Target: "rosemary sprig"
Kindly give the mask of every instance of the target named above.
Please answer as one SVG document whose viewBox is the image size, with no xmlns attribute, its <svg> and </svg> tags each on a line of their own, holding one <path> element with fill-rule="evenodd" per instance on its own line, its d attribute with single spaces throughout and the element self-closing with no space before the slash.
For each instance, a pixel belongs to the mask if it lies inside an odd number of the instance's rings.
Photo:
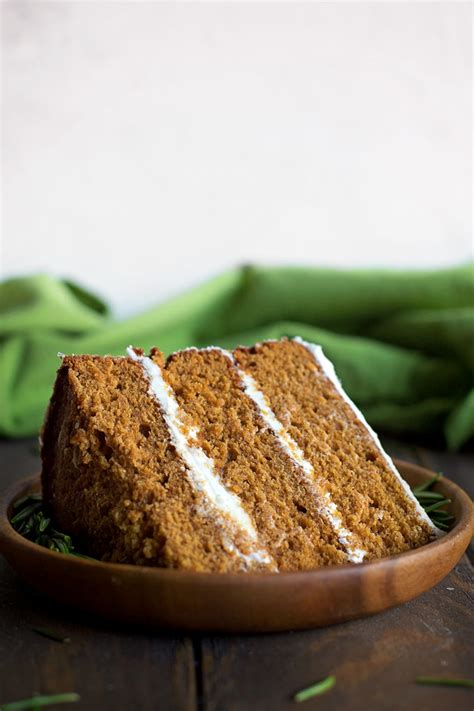
<svg viewBox="0 0 474 711">
<path fill-rule="evenodd" d="M 432 491 L 432 488 L 441 478 L 443 474 L 439 473 L 423 484 L 412 489 L 413 493 L 421 505 L 428 514 L 433 522 L 439 530 L 447 531 L 450 529 L 455 519 L 451 514 L 441 508 L 452 502 L 438 492 Z"/>
<path fill-rule="evenodd" d="M 416 678 L 416 683 L 426 685 L 433 685 L 452 686 L 469 688 L 474 687 L 474 679 L 447 678 L 445 677 L 426 677 L 422 676 Z"/>
<path fill-rule="evenodd" d="M 13 515 L 10 522 L 14 529 L 21 535 L 39 545 L 54 551 L 85 558 L 92 558 L 76 551 L 74 545 L 70 536 L 55 529 L 52 525 L 51 518 L 47 515 L 43 509 L 43 503 L 41 494 L 30 494 L 16 501 L 13 506 Z"/>
<path fill-rule="evenodd" d="M 76 702 L 80 700 L 80 696 L 75 692 L 52 695 L 37 695 L 27 699 L 0 705 L 0 711 L 27 711 L 32 709 L 37 710 L 41 709 L 44 705 L 54 705 L 58 704 Z"/>
<path fill-rule="evenodd" d="M 294 701 L 300 703 L 298 702 L 303 702 L 309 699 L 323 694 L 327 692 L 334 687 L 336 680 L 335 675 L 329 675 L 324 679 L 298 692 L 294 696 Z"/>
<path fill-rule="evenodd" d="M 33 628 L 33 631 L 42 636 L 57 642 L 66 643 L 70 643 L 70 638 L 60 635 L 54 631 L 46 628 Z"/>
</svg>

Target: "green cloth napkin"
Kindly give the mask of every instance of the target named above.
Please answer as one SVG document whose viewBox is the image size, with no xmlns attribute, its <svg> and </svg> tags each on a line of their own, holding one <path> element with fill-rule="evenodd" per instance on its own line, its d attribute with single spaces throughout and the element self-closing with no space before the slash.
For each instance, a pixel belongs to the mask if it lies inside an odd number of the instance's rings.
<svg viewBox="0 0 474 711">
<path fill-rule="evenodd" d="M 323 346 L 350 396 L 359 405 L 374 428 L 393 433 L 444 433 L 449 446 L 456 449 L 474 434 L 474 265 L 469 265 L 437 271 L 340 270 L 296 267 L 272 268 L 245 266 L 225 273 L 184 294 L 135 317 L 118 322 L 111 318 L 103 301 L 73 283 L 42 275 L 8 280 L 0 284 L 0 435 L 15 437 L 38 433 L 59 363 L 57 353 L 123 354 L 129 343 L 147 350 L 154 344 L 167 353 L 188 346 L 252 344 L 262 339 L 299 336 Z"/>
</svg>

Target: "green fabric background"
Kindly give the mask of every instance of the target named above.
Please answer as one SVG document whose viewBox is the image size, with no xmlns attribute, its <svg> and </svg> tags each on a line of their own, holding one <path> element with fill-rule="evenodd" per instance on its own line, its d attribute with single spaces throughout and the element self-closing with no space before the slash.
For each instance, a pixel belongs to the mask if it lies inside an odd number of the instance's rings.
<svg viewBox="0 0 474 711">
<path fill-rule="evenodd" d="M 473 264 L 437 271 L 399 271 L 364 270 L 348 271 L 297 267 L 271 268 L 248 266 L 229 271 L 184 294 L 135 317 L 118 322 L 111 318 L 103 301 L 72 283 L 42 275 L 8 280 L 0 284 L 0 435 L 16 437 L 38 433 L 59 362 L 56 353 L 122 354 L 129 343 L 148 350 L 154 344 L 167 353 L 187 346 L 251 344 L 262 339 L 297 335 L 322 345 L 348 392 L 376 429 L 394 433 L 433 433 L 445 438 L 452 449 L 460 446 L 474 434 L 474 277 Z"/>
</svg>

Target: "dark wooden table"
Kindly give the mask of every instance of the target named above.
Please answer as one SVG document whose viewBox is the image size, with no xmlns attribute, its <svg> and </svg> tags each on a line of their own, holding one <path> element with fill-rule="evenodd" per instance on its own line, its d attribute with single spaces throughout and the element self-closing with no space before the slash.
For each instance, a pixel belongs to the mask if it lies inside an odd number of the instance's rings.
<svg viewBox="0 0 474 711">
<path fill-rule="evenodd" d="M 417 686 L 413 680 L 419 675 L 474 676 L 474 637 L 471 563 L 466 554 L 453 572 L 435 588 L 408 604 L 373 617 L 323 629 L 267 635 L 227 636 L 189 636 L 182 634 L 139 633 L 98 622 L 51 603 L 24 585 L 0 556 L 0 704 L 40 693 L 79 692 L 81 702 L 54 708 L 93 711 L 200 709 L 213 710 L 270 710 L 299 708 L 292 700 L 293 693 L 332 673 L 338 678 L 335 688 L 327 694 L 305 702 L 300 708 L 308 709 L 355 711 L 359 710 L 434 711 L 474 709 L 474 689 Z M 474 482 L 474 453 L 455 455 L 384 440 L 390 454 L 442 471 L 472 493 Z M 0 442 L 0 488 L 40 469 L 34 441 Z M 69 645 L 42 638 L 32 629 L 44 626 L 70 638 Z"/>
</svg>

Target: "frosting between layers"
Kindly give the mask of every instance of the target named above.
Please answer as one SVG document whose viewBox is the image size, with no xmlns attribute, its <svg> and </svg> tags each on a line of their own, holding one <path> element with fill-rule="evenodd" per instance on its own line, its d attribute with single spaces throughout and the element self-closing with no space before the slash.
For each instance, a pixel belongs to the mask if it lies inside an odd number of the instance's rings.
<svg viewBox="0 0 474 711">
<path fill-rule="evenodd" d="M 188 476 L 194 489 L 204 495 L 208 503 L 211 504 L 221 521 L 219 523 L 225 528 L 227 516 L 239 531 L 244 534 L 254 549 L 251 553 L 244 553 L 237 548 L 235 544 L 226 537 L 223 543 L 225 548 L 242 558 L 247 567 L 255 563 L 268 566 L 276 571 L 276 566 L 267 550 L 258 545 L 258 535 L 248 515 L 237 496 L 226 489 L 215 470 L 213 461 L 201 448 L 189 444 L 188 438 L 197 436 L 198 428 L 188 428 L 181 419 L 179 405 L 170 386 L 164 379 L 160 368 L 151 358 L 137 354 L 130 346 L 127 351 L 129 357 L 140 364 L 149 383 L 151 393 L 159 403 L 173 443 L 178 454 L 186 465 Z"/>
<path fill-rule="evenodd" d="M 392 472 L 399 482 L 407 496 L 414 505 L 418 515 L 431 529 L 438 536 L 443 535 L 441 531 L 435 526 L 430 518 L 418 501 L 411 490 L 408 484 L 399 473 L 392 460 L 383 448 L 377 435 L 371 427 L 360 410 L 348 396 L 344 390 L 332 363 L 324 354 L 321 346 L 307 342 L 296 336 L 293 340 L 301 344 L 310 352 L 314 359 L 321 367 L 325 375 L 334 385 L 338 393 L 350 407 L 358 419 L 363 425 L 372 438 L 382 456 Z"/>
<path fill-rule="evenodd" d="M 238 368 L 232 355 L 227 351 L 226 355 L 230 356 L 235 366 L 244 387 L 244 392 L 255 403 L 262 418 L 268 427 L 275 435 L 280 445 L 292 460 L 304 473 L 305 482 L 315 491 L 318 501 L 318 507 L 322 515 L 329 520 L 340 542 L 344 546 L 348 559 L 354 563 L 361 563 L 368 552 L 351 544 L 351 532 L 343 526 L 341 517 L 335 504 L 331 499 L 329 492 L 318 493 L 315 483 L 315 472 L 311 463 L 306 459 L 302 450 L 278 419 L 268 403 L 264 394 L 259 388 L 253 377 L 246 372 Z"/>
</svg>

